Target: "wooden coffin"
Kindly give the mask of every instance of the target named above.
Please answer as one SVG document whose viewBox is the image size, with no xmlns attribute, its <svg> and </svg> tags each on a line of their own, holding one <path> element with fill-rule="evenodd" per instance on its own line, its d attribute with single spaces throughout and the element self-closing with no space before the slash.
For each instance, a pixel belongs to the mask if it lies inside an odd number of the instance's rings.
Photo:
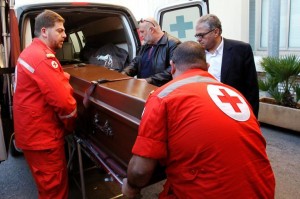
<svg viewBox="0 0 300 199">
<path fill-rule="evenodd" d="M 132 155 L 131 150 L 136 138 L 138 132 L 138 128 L 146 99 L 151 91 L 155 89 L 156 87 L 143 81 L 132 78 L 117 72 L 108 69 L 104 67 L 92 65 L 86 65 L 82 67 L 77 67 L 73 65 L 66 65 L 63 70 L 71 75 L 70 82 L 74 90 L 74 95 L 78 104 L 78 112 L 79 114 L 78 127 L 75 133 L 80 137 L 81 143 L 90 154 L 93 159 L 102 166 L 106 167 L 108 172 L 112 174 L 120 182 L 122 178 L 126 177 L 126 172 L 128 163 Z M 89 98 L 89 108 L 83 107 L 83 100 L 86 91 L 91 88 L 92 82 L 99 81 Z M 163 179 L 163 170 L 159 168 L 155 175 L 153 182 Z"/>
</svg>

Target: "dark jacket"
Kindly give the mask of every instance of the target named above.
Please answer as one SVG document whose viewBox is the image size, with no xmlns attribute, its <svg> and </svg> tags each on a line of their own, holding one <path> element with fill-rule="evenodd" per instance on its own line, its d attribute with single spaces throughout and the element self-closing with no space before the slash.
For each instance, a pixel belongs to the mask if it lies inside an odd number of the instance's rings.
<svg viewBox="0 0 300 199">
<path fill-rule="evenodd" d="M 171 80 L 172 80 L 172 76 L 170 72 L 171 68 L 170 63 L 169 63 L 172 56 L 174 50 L 181 42 L 180 40 L 172 36 L 165 32 L 163 36 L 157 45 L 155 52 L 153 52 L 152 60 L 152 64 L 153 68 L 152 67 L 153 74 L 148 78 L 146 78 L 147 82 L 156 86 L 161 86 Z M 143 65 L 142 64 L 142 57 L 146 49 L 151 47 L 150 45 L 146 44 L 141 47 L 142 48 L 138 51 L 137 55 L 131 62 L 123 71 L 126 75 L 133 76 L 138 75 L 140 70 Z M 137 79 L 141 77 L 137 76 Z"/>
<path fill-rule="evenodd" d="M 258 116 L 259 106 L 259 92 L 257 76 L 253 53 L 251 46 L 247 43 L 241 42 L 242 41 L 231 40 L 223 38 L 224 42 L 223 54 L 221 72 L 221 82 L 231 86 L 241 92 L 251 105 L 254 113 L 256 117 Z"/>
</svg>

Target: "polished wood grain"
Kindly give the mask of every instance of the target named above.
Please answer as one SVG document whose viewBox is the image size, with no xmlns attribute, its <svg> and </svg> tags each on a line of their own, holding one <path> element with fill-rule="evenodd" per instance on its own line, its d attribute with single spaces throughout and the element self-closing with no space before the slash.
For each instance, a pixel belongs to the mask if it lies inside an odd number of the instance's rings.
<svg viewBox="0 0 300 199">
<path fill-rule="evenodd" d="M 155 90 L 157 87 L 140 80 L 126 76 L 116 71 L 110 70 L 104 67 L 86 64 L 88 65 L 80 67 L 76 65 L 65 65 L 63 70 L 71 75 L 70 82 L 74 90 L 74 97 L 77 99 L 79 119 L 78 123 L 77 134 L 85 140 L 92 150 L 88 150 L 97 162 L 98 157 L 104 160 L 107 165 L 120 177 L 126 177 L 126 172 L 128 163 L 132 155 L 131 150 L 137 136 L 139 124 L 145 103 L 151 91 Z M 92 84 L 91 81 L 98 81 L 103 79 L 109 81 L 105 83 L 98 83 L 88 100 L 90 104 L 88 109 L 83 106 L 83 100 L 85 92 Z M 154 182 L 161 180 L 164 173 L 162 169 L 155 173 L 158 177 L 151 181 Z"/>
</svg>

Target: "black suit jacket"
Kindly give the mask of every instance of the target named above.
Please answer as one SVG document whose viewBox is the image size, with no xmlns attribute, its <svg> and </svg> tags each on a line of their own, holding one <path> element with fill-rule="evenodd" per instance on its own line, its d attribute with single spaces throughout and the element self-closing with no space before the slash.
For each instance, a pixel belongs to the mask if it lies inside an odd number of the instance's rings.
<svg viewBox="0 0 300 199">
<path fill-rule="evenodd" d="M 253 52 L 251 47 L 248 43 L 240 42 L 242 41 L 231 40 L 223 38 L 224 43 L 223 52 L 221 72 L 221 82 L 231 86 L 241 92 L 251 105 L 254 113 L 256 117 L 258 116 L 259 106 L 259 91 L 257 78 L 257 74 L 254 59 Z"/>
</svg>

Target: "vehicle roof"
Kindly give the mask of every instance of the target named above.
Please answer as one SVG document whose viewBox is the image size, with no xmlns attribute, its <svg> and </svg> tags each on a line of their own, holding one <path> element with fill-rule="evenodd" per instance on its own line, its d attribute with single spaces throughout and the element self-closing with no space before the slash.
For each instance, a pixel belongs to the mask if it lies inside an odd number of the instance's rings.
<svg viewBox="0 0 300 199">
<path fill-rule="evenodd" d="M 30 13 L 30 15 L 35 16 L 40 12 L 45 9 L 49 9 L 62 14 L 66 21 L 66 26 L 70 26 L 78 24 L 83 21 L 88 21 L 97 15 L 97 18 L 100 19 L 102 14 L 103 18 L 104 18 L 112 14 L 120 14 L 127 17 L 130 21 L 136 28 L 137 23 L 135 18 L 131 11 L 127 8 L 123 6 L 115 4 L 101 3 L 94 1 L 96 0 L 80 1 L 62 0 L 50 1 L 41 0 L 38 2 L 32 2 L 27 0 L 27 2 L 25 1 L 15 5 L 14 9 L 15 9 L 18 20 L 26 13 L 26 14 Z M 74 27 L 65 27 L 71 29 Z M 83 12 L 86 14 L 82 15 L 82 13 Z"/>
<path fill-rule="evenodd" d="M 98 3 L 104 4 L 102 3 L 111 4 L 115 4 L 108 0 L 38 0 L 40 1 L 32 0 L 15 0 L 15 7 L 18 7 L 26 5 L 42 4 L 47 3 L 51 4 L 60 3 L 96 3 L 100 4 Z"/>
<path fill-rule="evenodd" d="M 16 12 L 18 19 L 23 12 L 31 10 L 32 11 L 36 10 L 51 9 L 60 9 L 71 8 L 73 9 L 77 7 L 78 8 L 91 8 L 98 9 L 117 10 L 125 13 L 129 17 L 133 16 L 132 12 L 126 7 L 121 5 L 109 3 L 109 1 L 101 0 L 101 4 L 99 1 L 93 0 L 83 0 L 79 1 L 73 0 L 43 0 L 35 1 L 23 0 L 16 3 L 14 7 L 14 8 Z"/>
</svg>

